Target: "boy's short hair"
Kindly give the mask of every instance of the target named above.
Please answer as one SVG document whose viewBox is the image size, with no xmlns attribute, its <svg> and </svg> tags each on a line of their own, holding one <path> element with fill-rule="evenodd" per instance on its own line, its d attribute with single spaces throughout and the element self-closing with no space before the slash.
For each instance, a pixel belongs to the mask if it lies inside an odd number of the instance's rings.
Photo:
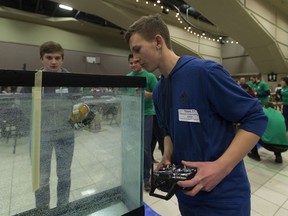
<svg viewBox="0 0 288 216">
<path fill-rule="evenodd" d="M 44 54 L 48 53 L 52 53 L 59 52 L 61 55 L 63 60 L 64 58 L 64 50 L 60 44 L 53 41 L 48 41 L 44 43 L 40 46 L 40 58 L 42 59 L 44 55 Z"/>
<path fill-rule="evenodd" d="M 128 62 L 132 57 L 133 59 L 133 54 L 131 52 L 128 56 Z"/>
<path fill-rule="evenodd" d="M 141 35 L 145 40 L 149 41 L 154 39 L 154 38 L 157 34 L 161 35 L 164 39 L 167 47 L 169 48 L 167 49 L 172 49 L 171 41 L 170 36 L 169 30 L 167 26 L 159 14 L 154 15 L 144 16 L 143 16 L 132 24 L 125 33 L 124 38 L 127 43 L 129 43 L 130 37 L 131 39 L 132 34 L 137 33 Z"/>
<path fill-rule="evenodd" d="M 286 85 L 288 85 L 288 77 L 282 77 L 281 80 L 285 82 Z"/>
</svg>

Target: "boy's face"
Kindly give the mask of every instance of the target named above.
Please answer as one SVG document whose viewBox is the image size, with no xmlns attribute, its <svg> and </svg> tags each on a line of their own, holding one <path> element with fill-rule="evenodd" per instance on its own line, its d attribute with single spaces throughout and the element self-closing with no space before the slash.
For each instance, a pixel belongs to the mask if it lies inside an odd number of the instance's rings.
<svg viewBox="0 0 288 216">
<path fill-rule="evenodd" d="M 250 80 L 251 81 L 254 83 L 257 81 L 255 77 L 251 77 Z"/>
<path fill-rule="evenodd" d="M 55 52 L 57 53 L 45 53 L 42 58 L 42 62 L 44 69 L 44 71 L 55 72 L 61 72 L 61 67 L 63 63 L 63 59 L 61 53 Z"/>
<path fill-rule="evenodd" d="M 136 57 L 131 58 L 129 60 L 129 64 L 132 71 L 136 73 L 140 73 L 142 70 L 142 68 L 140 64 L 140 59 Z"/>
<path fill-rule="evenodd" d="M 139 63 L 141 67 L 151 72 L 155 71 L 158 68 L 159 64 L 159 53 L 156 46 L 157 45 L 156 40 L 150 41 L 145 40 L 142 36 L 137 33 L 135 33 L 130 37 L 129 44 L 130 48 L 135 58 L 139 58 Z"/>
</svg>

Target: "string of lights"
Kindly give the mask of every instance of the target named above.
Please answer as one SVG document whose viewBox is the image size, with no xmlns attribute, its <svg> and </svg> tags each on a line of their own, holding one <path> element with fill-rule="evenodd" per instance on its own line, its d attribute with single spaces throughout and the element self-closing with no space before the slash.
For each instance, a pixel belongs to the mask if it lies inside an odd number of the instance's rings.
<svg viewBox="0 0 288 216">
<path fill-rule="evenodd" d="M 229 37 L 226 35 L 224 35 L 217 32 L 213 32 L 201 29 L 189 21 L 176 5 L 170 4 L 170 8 L 166 6 L 163 4 L 164 2 L 160 0 L 134 0 L 138 3 L 142 3 L 141 2 L 147 5 L 151 5 L 154 7 L 159 7 L 161 12 L 165 14 L 169 14 L 170 10 L 175 10 L 175 17 L 179 23 L 180 24 L 182 25 L 184 30 L 193 35 L 202 39 L 214 41 L 223 44 L 238 44 L 238 42 L 230 39 L 231 40 L 226 39 Z"/>
</svg>

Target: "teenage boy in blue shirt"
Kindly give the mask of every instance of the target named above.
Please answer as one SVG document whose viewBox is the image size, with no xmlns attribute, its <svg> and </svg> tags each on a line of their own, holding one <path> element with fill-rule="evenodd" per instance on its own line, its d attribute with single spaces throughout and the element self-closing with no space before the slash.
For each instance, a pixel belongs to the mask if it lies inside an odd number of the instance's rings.
<svg viewBox="0 0 288 216">
<path fill-rule="evenodd" d="M 267 123 L 267 119 L 258 100 L 249 95 L 232 79 L 227 71 L 216 62 L 204 60 L 190 56 L 178 56 L 173 52 L 168 28 L 159 15 L 152 15 L 142 17 L 131 25 L 125 34 L 125 39 L 134 55 L 140 59 L 141 66 L 149 71 L 159 70 L 163 76 L 153 92 L 153 98 L 156 112 L 159 123 L 166 131 L 166 135 L 164 139 L 164 155 L 156 169 L 172 163 L 177 165 L 181 164 L 191 167 L 197 167 L 197 174 L 190 180 L 177 182 L 180 187 L 194 187 L 188 191 L 181 190 L 176 194 L 181 215 L 186 216 L 196 215 L 201 216 L 212 216 L 217 215 L 226 216 L 237 215 L 246 216 L 250 215 L 250 186 L 244 165 L 243 158 L 255 145 L 265 130 Z M 234 126 L 236 122 L 241 124 L 237 132 Z"/>
</svg>

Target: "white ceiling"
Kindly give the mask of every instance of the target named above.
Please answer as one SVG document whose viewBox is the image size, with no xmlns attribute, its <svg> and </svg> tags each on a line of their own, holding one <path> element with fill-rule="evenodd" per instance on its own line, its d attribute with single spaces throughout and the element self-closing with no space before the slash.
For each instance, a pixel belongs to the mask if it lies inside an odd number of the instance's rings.
<svg viewBox="0 0 288 216">
<path fill-rule="evenodd" d="M 187 3 L 194 6 L 198 10 L 206 17 L 240 43 L 249 54 L 255 64 L 259 68 L 260 73 L 265 74 L 273 72 L 280 73 L 288 73 L 288 63 L 283 56 L 275 39 L 270 36 L 241 5 L 238 0 L 219 0 L 215 1 L 211 0 L 187 0 Z M 254 0 L 266 5 L 268 1 L 272 3 L 269 7 L 274 8 L 278 13 L 282 13 L 283 15 L 288 17 L 288 0 Z"/>
<path fill-rule="evenodd" d="M 288 66 L 275 43 L 259 26 L 240 5 L 238 0 L 186 0 L 188 4 L 194 7 L 209 20 L 217 26 L 208 26 L 211 30 L 226 33 L 241 44 L 249 54 L 254 62 L 262 73 L 269 73 L 272 71 L 280 73 L 288 73 Z M 159 9 L 151 7 L 145 7 L 145 5 L 136 3 L 136 0 L 53 0 L 56 2 L 68 5 L 78 10 L 101 17 L 122 28 L 125 29 L 141 16 L 150 14 L 159 13 Z M 42 24 L 51 25 L 62 28 L 89 34 L 93 34 L 100 29 L 107 32 L 107 28 L 97 26 L 97 29 L 94 24 L 88 23 L 81 23 L 72 18 L 59 18 L 55 19 L 33 14 L 30 16 L 24 15 L 14 10 L 0 7 L 0 15 L 6 17 L 23 20 L 37 22 Z M 254 0 L 256 1 L 268 3 L 280 13 L 284 16 L 288 17 L 288 0 Z M 194 53 L 189 48 L 181 46 L 181 44 L 174 41 L 178 54 L 185 53 Z M 172 14 L 162 16 L 166 23 L 173 25 L 177 25 L 176 19 Z M 208 27 L 204 23 L 198 23 L 203 28 Z M 110 31 L 116 31 L 112 29 Z"/>
</svg>

